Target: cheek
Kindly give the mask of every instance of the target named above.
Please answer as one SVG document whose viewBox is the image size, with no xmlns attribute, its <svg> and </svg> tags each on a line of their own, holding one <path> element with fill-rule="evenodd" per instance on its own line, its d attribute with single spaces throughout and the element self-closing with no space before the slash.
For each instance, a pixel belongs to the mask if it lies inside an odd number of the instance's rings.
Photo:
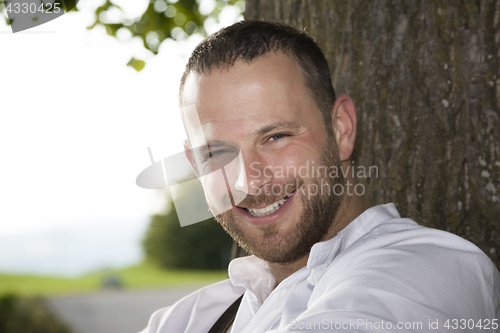
<svg viewBox="0 0 500 333">
<path fill-rule="evenodd" d="M 225 181 L 221 171 L 217 171 L 202 177 L 201 180 L 207 201 L 210 203 L 211 207 L 214 211 L 213 213 L 217 215 L 222 213 L 232 208 L 228 193 L 228 189 Z"/>
<path fill-rule="evenodd" d="M 317 158 L 310 149 L 297 149 L 300 147 L 295 147 L 295 149 L 288 149 L 273 158 L 274 162 L 273 169 L 276 178 L 281 179 L 306 178 L 312 165 L 317 165 Z"/>
<path fill-rule="evenodd" d="M 222 177 L 216 173 L 213 173 L 202 177 L 201 181 L 205 192 L 209 198 L 210 197 L 213 201 L 214 198 L 218 197 L 226 191 L 225 187 L 225 183 L 223 177 Z"/>
</svg>

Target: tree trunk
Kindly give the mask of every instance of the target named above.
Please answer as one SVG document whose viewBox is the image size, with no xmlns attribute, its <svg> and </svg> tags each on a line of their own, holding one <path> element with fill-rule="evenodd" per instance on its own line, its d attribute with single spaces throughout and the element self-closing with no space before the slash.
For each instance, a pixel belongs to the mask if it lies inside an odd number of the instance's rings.
<svg viewBox="0 0 500 333">
<path fill-rule="evenodd" d="M 500 92 L 500 0 L 492 1 L 370 1 L 290 0 L 286 1 L 246 0 L 245 18 L 285 22 L 297 27 L 303 27 L 320 45 L 329 61 L 333 84 L 337 94 L 346 93 L 354 99 L 358 118 L 358 131 L 354 159 L 358 172 L 363 167 L 376 166 L 379 173 L 358 180 L 366 186 L 367 199 L 371 205 L 392 202 L 396 204 L 402 216 L 410 217 L 423 225 L 449 231 L 470 240 L 481 248 L 499 266 L 500 235 L 499 231 L 500 203 L 500 123 L 499 114 Z"/>
</svg>

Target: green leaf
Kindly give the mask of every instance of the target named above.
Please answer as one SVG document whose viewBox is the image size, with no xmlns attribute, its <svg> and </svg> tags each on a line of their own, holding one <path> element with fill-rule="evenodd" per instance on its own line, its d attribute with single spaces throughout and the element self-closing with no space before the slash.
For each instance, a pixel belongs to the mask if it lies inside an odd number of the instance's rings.
<svg viewBox="0 0 500 333">
<path fill-rule="evenodd" d="M 128 61 L 127 66 L 133 67 L 137 72 L 141 71 L 145 66 L 145 62 L 142 60 L 137 59 L 133 58 L 131 58 L 129 62 Z"/>
</svg>

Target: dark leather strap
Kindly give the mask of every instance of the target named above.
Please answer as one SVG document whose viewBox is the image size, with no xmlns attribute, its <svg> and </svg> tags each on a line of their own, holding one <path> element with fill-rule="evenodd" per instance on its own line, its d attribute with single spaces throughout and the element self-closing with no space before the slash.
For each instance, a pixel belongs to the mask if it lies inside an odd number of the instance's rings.
<svg viewBox="0 0 500 333">
<path fill-rule="evenodd" d="M 228 308 L 221 316 L 212 327 L 209 331 L 208 333 L 226 333 L 233 323 L 240 304 L 243 297 L 243 295 L 240 297 L 231 305 Z"/>
</svg>

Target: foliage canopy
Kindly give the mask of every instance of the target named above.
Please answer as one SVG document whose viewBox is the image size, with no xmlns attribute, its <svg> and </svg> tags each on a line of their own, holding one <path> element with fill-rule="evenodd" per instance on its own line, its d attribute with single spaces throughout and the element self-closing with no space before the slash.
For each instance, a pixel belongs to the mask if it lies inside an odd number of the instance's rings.
<svg viewBox="0 0 500 333">
<path fill-rule="evenodd" d="M 217 22 L 224 7 L 229 6 L 234 6 L 241 14 L 244 10 L 245 2 L 240 0 L 150 0 L 149 4 L 144 12 L 139 17 L 131 19 L 124 16 L 123 10 L 116 4 L 110 0 L 106 0 L 104 4 L 98 7 L 95 11 L 95 20 L 93 24 L 87 28 L 91 29 L 97 26 L 104 26 L 109 35 L 116 37 L 120 30 L 128 31 L 132 37 L 139 37 L 143 42 L 144 47 L 155 54 L 158 53 L 159 47 L 165 39 L 170 38 L 176 40 L 180 40 L 184 39 L 188 36 L 196 33 L 206 36 L 207 32 L 205 25 L 208 21 Z"/>
<path fill-rule="evenodd" d="M 186 269 L 226 269 L 230 259 L 232 244 L 232 240 L 214 219 L 206 220 L 189 226 L 181 227 L 173 203 L 170 203 L 170 209 L 168 213 L 163 215 L 159 214 L 152 216 L 150 225 L 143 241 L 143 247 L 148 259 L 156 263 L 165 268 Z"/>
</svg>

